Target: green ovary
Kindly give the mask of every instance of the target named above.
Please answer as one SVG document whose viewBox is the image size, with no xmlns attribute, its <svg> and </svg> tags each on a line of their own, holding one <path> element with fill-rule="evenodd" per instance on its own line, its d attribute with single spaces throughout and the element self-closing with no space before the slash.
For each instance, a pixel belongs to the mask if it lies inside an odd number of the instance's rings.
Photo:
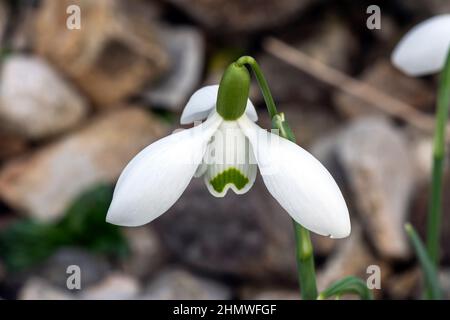
<svg viewBox="0 0 450 320">
<path fill-rule="evenodd" d="M 235 185 L 238 190 L 241 190 L 250 180 L 245 176 L 238 170 L 235 168 L 229 168 L 222 172 L 213 178 L 210 182 L 216 192 L 221 193 L 227 185 L 231 183 Z"/>
</svg>

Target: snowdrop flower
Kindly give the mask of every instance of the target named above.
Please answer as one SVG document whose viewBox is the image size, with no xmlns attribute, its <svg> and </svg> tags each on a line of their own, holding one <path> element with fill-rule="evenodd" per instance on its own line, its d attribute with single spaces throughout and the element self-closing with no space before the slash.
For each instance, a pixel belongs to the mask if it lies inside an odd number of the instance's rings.
<svg viewBox="0 0 450 320">
<path fill-rule="evenodd" d="M 254 107 L 248 98 L 250 83 L 250 76 L 245 66 L 234 63 L 226 70 L 219 86 L 207 86 L 194 93 L 188 102 L 181 116 L 181 124 L 188 124 L 207 118 L 202 124 L 170 135 L 150 145 L 140 152 L 126 167 L 119 178 L 114 192 L 113 199 L 106 218 L 108 222 L 125 226 L 137 226 L 150 222 L 168 210 L 180 197 L 193 177 L 203 177 L 206 187 L 213 196 L 223 197 L 229 189 L 238 194 L 245 194 L 255 182 L 258 166 L 267 189 L 294 220 L 308 229 L 319 234 L 339 238 L 347 237 L 350 232 L 350 222 L 347 206 L 336 183 L 328 171 L 309 153 L 294 143 L 280 137 L 261 128 L 256 123 L 257 115 Z"/>
<path fill-rule="evenodd" d="M 393 64 L 407 74 L 413 76 L 420 76 L 435 73 L 439 71 L 443 68 L 450 46 L 450 14 L 443 14 L 431 18 L 417 25 L 405 35 L 396 47 L 391 58 Z"/>
</svg>

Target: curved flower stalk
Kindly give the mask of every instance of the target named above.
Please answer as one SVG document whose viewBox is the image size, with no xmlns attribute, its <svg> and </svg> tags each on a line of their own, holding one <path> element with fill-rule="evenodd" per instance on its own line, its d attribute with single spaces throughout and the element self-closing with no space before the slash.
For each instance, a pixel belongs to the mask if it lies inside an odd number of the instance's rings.
<svg viewBox="0 0 450 320">
<path fill-rule="evenodd" d="M 430 259 L 433 268 L 425 268 L 424 272 L 432 270 L 436 271 L 439 264 L 439 250 L 440 228 L 442 212 L 442 192 L 444 165 L 446 132 L 450 101 L 450 15 L 446 14 L 433 17 L 419 24 L 406 34 L 396 47 L 392 55 L 393 64 L 409 75 L 418 76 L 432 74 L 442 70 L 437 102 L 437 111 L 433 150 L 433 166 L 431 180 L 431 195 L 429 203 L 429 213 L 427 219 L 427 254 L 421 254 L 415 249 L 424 266 L 423 259 Z M 439 292 L 438 288 L 433 287 L 438 281 L 428 281 L 427 295 L 430 299 L 437 296 L 432 292 Z M 416 242 L 421 240 L 417 237 L 413 243 L 415 248 L 419 247 Z M 437 277 L 437 275 L 426 274 L 426 278 Z"/>
<path fill-rule="evenodd" d="M 372 299 L 372 293 L 363 281 L 357 277 L 351 276 L 341 279 L 335 282 L 318 295 L 315 273 L 315 265 L 312 245 L 309 233 L 305 228 L 294 220 L 294 227 L 296 240 L 297 250 L 298 275 L 302 298 L 306 300 L 318 299 L 319 300 L 327 299 L 334 296 L 338 299 L 344 294 L 349 293 L 358 295 L 361 299 L 368 300 Z M 258 64 L 255 59 L 249 56 L 243 56 L 237 60 L 237 64 L 248 65 L 253 70 L 264 97 L 269 114 L 272 119 L 272 126 L 278 130 L 280 136 L 295 143 L 295 137 L 287 122 L 284 114 L 278 112 L 266 81 Z"/>
</svg>

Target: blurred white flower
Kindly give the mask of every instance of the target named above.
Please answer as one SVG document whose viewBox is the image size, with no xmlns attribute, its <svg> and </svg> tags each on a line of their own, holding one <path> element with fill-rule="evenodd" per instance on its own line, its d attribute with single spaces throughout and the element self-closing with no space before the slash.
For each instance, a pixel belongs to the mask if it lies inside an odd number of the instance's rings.
<svg viewBox="0 0 450 320">
<path fill-rule="evenodd" d="M 428 19 L 417 25 L 404 36 L 395 48 L 391 58 L 393 64 L 407 74 L 414 76 L 420 76 L 438 72 L 443 68 L 450 46 L 450 14 L 443 14 Z"/>
<path fill-rule="evenodd" d="M 108 222 L 125 226 L 137 226 L 150 222 L 168 210 L 179 198 L 187 187 L 192 178 L 202 176 L 210 193 L 217 197 L 223 197 L 230 188 L 237 194 L 246 193 L 254 183 L 258 165 L 267 189 L 294 220 L 308 229 L 319 234 L 339 238 L 348 236 L 351 228 L 347 206 L 337 184 L 324 166 L 309 153 L 294 143 L 267 131 L 256 125 L 257 115 L 253 104 L 248 99 L 245 113 L 236 121 L 225 121 L 215 110 L 218 89 L 218 85 L 204 87 L 193 94 L 186 106 L 181 117 L 181 124 L 187 124 L 207 118 L 202 124 L 170 135 L 148 146 L 132 159 L 120 176 L 115 189 L 113 199 L 106 218 Z"/>
</svg>

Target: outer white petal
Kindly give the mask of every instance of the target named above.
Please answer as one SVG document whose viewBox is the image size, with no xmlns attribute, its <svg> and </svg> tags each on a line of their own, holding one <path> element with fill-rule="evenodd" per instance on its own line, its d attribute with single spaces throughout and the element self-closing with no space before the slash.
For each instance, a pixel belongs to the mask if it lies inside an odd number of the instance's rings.
<svg viewBox="0 0 450 320">
<path fill-rule="evenodd" d="M 434 73 L 442 69 L 450 46 L 450 13 L 433 17 L 417 25 L 404 36 L 393 52 L 391 59 L 394 65 L 409 75 L 418 76 Z"/>
<path fill-rule="evenodd" d="M 118 180 L 106 219 L 110 223 L 126 226 L 138 226 L 149 222 L 156 218 L 166 211 L 176 202 L 188 185 L 201 161 L 206 149 L 207 143 L 222 122 L 222 118 L 216 113 L 204 123 L 196 127 L 175 133 L 156 142 L 147 147 L 134 157 L 124 170 Z"/>
<path fill-rule="evenodd" d="M 217 96 L 218 90 L 219 85 L 212 85 L 210 86 L 206 86 L 198 90 L 192 95 L 184 109 L 180 121 L 181 124 L 188 124 L 205 119 L 210 113 L 214 107 L 216 103 Z"/>
<path fill-rule="evenodd" d="M 339 188 L 331 175 L 322 164 L 309 153 L 294 143 L 264 130 L 244 117 L 238 120 L 244 133 L 250 140 L 264 181 L 269 191 L 285 210 L 291 215 L 294 220 L 308 229 L 319 234 L 329 236 L 333 238 L 342 238 L 349 235 L 351 228 L 348 210 L 344 199 Z"/>
<path fill-rule="evenodd" d="M 219 85 L 209 85 L 211 86 L 206 86 L 198 90 L 192 95 L 184 109 L 181 116 L 180 123 L 184 125 L 185 124 L 189 124 L 195 121 L 200 121 L 206 119 L 211 112 L 214 108 L 216 103 Z M 258 117 L 255 108 L 249 99 L 246 107 L 246 113 L 252 121 L 257 121 Z"/>
</svg>

